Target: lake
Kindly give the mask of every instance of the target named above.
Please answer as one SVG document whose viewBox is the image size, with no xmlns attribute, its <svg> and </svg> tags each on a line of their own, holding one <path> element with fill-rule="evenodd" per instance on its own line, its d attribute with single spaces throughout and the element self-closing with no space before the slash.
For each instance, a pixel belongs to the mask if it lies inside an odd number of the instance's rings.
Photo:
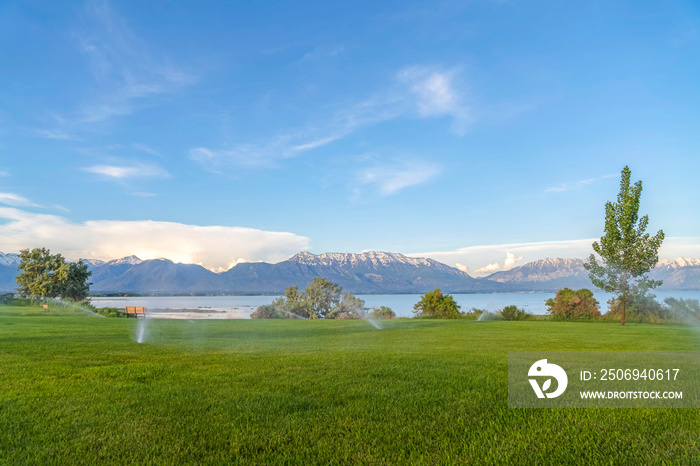
<svg viewBox="0 0 700 466">
<path fill-rule="evenodd" d="M 277 296 L 205 296 L 197 297 L 189 296 L 153 297 L 133 297 L 91 298 L 92 304 L 97 307 L 110 307 L 123 308 L 127 306 L 145 306 L 150 317 L 171 318 L 246 319 L 260 305 L 270 304 Z M 486 293 L 482 294 L 454 294 L 453 296 L 464 312 L 474 308 L 496 311 L 501 309 L 505 306 L 513 304 L 532 314 L 546 314 L 545 300 L 555 297 L 555 293 Z M 412 317 L 414 304 L 420 300 L 421 294 L 401 294 L 399 295 L 356 295 L 365 301 L 367 307 L 387 306 L 393 310 L 398 317 Z M 654 293 L 659 301 L 671 296 L 677 298 L 700 300 L 700 291 L 661 291 Z M 595 297 L 600 303 L 602 313 L 607 309 L 607 301 L 612 295 L 604 293 L 595 293 Z"/>
</svg>

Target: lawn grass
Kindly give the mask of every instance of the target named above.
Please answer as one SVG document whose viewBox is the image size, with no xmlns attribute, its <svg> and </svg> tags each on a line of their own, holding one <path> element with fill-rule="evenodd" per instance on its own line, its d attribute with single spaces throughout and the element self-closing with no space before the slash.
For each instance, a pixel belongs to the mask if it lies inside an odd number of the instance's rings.
<svg viewBox="0 0 700 466">
<path fill-rule="evenodd" d="M 684 326 L 598 323 L 402 320 L 385 323 L 380 331 L 363 321 L 181 321 L 147 320 L 147 340 L 142 345 L 135 342 L 137 319 L 27 316 L 8 315 L 0 307 L 0 463 L 14 464 L 283 463 L 447 464 L 451 463 L 588 464 L 697 464 L 700 453 L 700 416 L 697 409 L 509 409 L 507 403 L 507 352 L 523 350 L 700 350 L 700 335 Z"/>
</svg>

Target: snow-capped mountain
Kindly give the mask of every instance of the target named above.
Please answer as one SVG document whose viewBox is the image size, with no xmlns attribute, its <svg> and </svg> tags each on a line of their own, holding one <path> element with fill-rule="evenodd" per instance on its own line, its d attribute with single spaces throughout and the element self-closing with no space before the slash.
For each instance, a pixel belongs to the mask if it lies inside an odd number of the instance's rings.
<svg viewBox="0 0 700 466">
<path fill-rule="evenodd" d="M 8 254 L 0 253 L 0 266 L 12 267 L 16 268 L 19 265 L 20 259 L 18 254 L 10 253 Z"/>
<path fill-rule="evenodd" d="M 506 285 L 514 291 L 555 291 L 564 287 L 575 288 L 593 288 L 587 272 L 583 265 L 584 261 L 580 259 L 566 259 L 558 258 L 538 260 L 506 271 L 497 272 L 486 277 L 487 280 L 497 281 Z M 650 278 L 663 281 L 663 285 L 657 290 L 691 290 L 700 289 L 700 259 L 679 257 L 675 259 L 662 259 L 649 274 Z"/>
<path fill-rule="evenodd" d="M 174 294 L 189 293 L 253 294 L 264 293 L 282 293 L 286 287 L 293 285 L 303 288 L 315 277 L 324 277 L 341 285 L 346 292 L 359 293 L 423 293 L 438 287 L 448 293 L 471 292 L 545 291 L 555 291 L 564 287 L 575 288 L 592 288 L 583 260 L 559 258 L 538 260 L 506 271 L 497 272 L 485 278 L 476 279 L 457 269 L 431 259 L 410 257 L 396 253 L 372 251 L 359 254 L 343 253 L 314 254 L 301 252 L 287 260 L 275 264 L 263 263 L 240 263 L 223 273 L 214 273 L 198 265 L 175 263 L 166 259 L 141 260 L 135 255 L 109 261 L 83 259 L 92 273 L 92 292 L 121 292 Z M 700 290 L 700 259 L 677 258 L 672 260 L 663 259 L 650 274 L 651 278 L 663 280 L 665 284 L 658 290 Z M 18 254 L 0 254 L 0 291 L 13 291 L 17 286 L 14 280 L 19 262 Z"/>
<path fill-rule="evenodd" d="M 700 266 L 700 259 L 682 257 L 678 257 L 674 259 L 662 259 L 657 263 L 656 268 L 659 269 L 670 270 L 687 267 L 696 267 Z"/>
</svg>

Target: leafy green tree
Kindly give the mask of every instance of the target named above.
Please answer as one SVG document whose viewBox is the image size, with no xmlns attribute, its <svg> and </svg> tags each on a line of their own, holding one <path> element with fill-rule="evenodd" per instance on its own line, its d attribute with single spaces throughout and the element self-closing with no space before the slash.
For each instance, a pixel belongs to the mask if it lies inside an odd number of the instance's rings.
<svg viewBox="0 0 700 466">
<path fill-rule="evenodd" d="M 394 319 L 396 316 L 395 312 L 390 308 L 386 306 L 381 306 L 378 308 L 373 308 L 371 313 L 367 316 L 370 318 L 375 319 Z"/>
<path fill-rule="evenodd" d="M 557 292 L 555 298 L 551 298 L 546 301 L 547 311 L 553 320 L 590 320 L 600 317 L 598 302 L 593 296 L 593 292 L 588 289 L 573 290 L 569 288 L 563 288 Z"/>
<path fill-rule="evenodd" d="M 654 237 L 645 232 L 648 225 L 648 216 L 638 217 L 642 182 L 638 181 L 632 186 L 630 181 L 631 171 L 626 165 L 622 171 L 619 195 L 616 202 L 607 202 L 605 208 L 605 233 L 599 242 L 593 243 L 593 248 L 602 261 L 602 265 L 597 261 L 595 255 L 591 254 L 588 262 L 584 264 L 594 285 L 607 292 L 616 294 L 621 307 L 621 325 L 625 324 L 626 306 L 632 296 L 645 294 L 647 290 L 659 286 L 662 282 L 649 279 L 646 275 L 658 262 L 658 250 L 664 238 L 664 233 L 660 229 Z"/>
<path fill-rule="evenodd" d="M 416 317 L 435 318 L 442 318 L 455 319 L 461 317 L 460 306 L 456 303 L 451 295 L 444 295 L 439 288 L 429 292 L 422 296 L 420 301 L 414 305 L 414 313 Z"/>
<path fill-rule="evenodd" d="M 27 249 L 20 251 L 20 263 L 17 268 L 21 271 L 15 279 L 19 286 L 18 291 L 23 297 L 46 297 L 53 298 L 59 296 L 63 299 L 78 301 L 84 300 L 88 293 L 90 284 L 88 280 L 91 273 L 87 269 L 87 265 L 81 262 L 75 263 L 67 263 L 61 254 L 52 255 L 48 249 L 42 248 L 36 248 L 31 250 Z"/>
<path fill-rule="evenodd" d="M 356 297 L 350 293 L 345 293 L 338 305 L 329 313 L 327 314 L 327 318 L 354 319 L 360 319 L 364 317 L 365 313 L 365 301 Z"/>
<path fill-rule="evenodd" d="M 310 318 L 324 318 L 339 304 L 342 291 L 342 286 L 331 282 L 327 278 L 314 277 L 311 283 L 309 283 L 305 289 L 306 300 L 311 307 L 311 313 Z"/>
<path fill-rule="evenodd" d="M 289 317 L 293 317 L 310 318 L 314 311 L 304 292 L 300 292 L 297 286 L 290 286 L 285 289 L 285 294 L 286 302 L 283 298 L 277 305 L 279 310 L 286 312 Z"/>
<path fill-rule="evenodd" d="M 87 298 L 91 284 L 88 280 L 92 273 L 88 269 L 88 265 L 79 260 L 77 263 L 67 263 L 59 269 L 59 280 L 61 284 L 59 294 L 62 300 L 71 300 L 77 302 L 81 301 Z"/>
<path fill-rule="evenodd" d="M 530 318 L 530 314 L 526 313 L 523 309 L 519 308 L 515 305 L 506 306 L 501 310 L 500 315 L 503 320 L 510 321 L 515 321 L 526 320 Z"/>
</svg>

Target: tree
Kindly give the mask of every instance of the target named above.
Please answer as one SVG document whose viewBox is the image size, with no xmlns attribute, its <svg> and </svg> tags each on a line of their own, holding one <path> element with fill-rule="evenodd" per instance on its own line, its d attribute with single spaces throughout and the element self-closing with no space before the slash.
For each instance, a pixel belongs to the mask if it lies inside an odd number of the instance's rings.
<svg viewBox="0 0 700 466">
<path fill-rule="evenodd" d="M 616 294 L 621 306 L 621 325 L 625 326 L 625 307 L 631 296 L 645 294 L 647 290 L 659 286 L 662 282 L 649 279 L 646 275 L 658 262 L 658 250 L 664 238 L 664 233 L 660 229 L 654 237 L 645 232 L 648 225 L 648 216 L 638 217 L 640 197 L 642 190 L 642 182 L 638 181 L 632 186 L 630 181 L 631 171 L 626 165 L 622 171 L 619 194 L 615 203 L 607 202 L 605 208 L 605 233 L 599 242 L 593 242 L 593 249 L 602 260 L 602 264 L 597 261 L 595 255 L 591 254 L 588 262 L 584 264 L 594 285 L 604 291 Z"/>
<path fill-rule="evenodd" d="M 600 317 L 600 313 L 598 307 L 598 302 L 594 297 L 592 291 L 585 289 L 573 290 L 569 288 L 563 288 L 558 291 L 555 298 L 551 298 L 546 301 L 547 311 L 554 320 L 588 320 Z"/>
<path fill-rule="evenodd" d="M 306 301 L 310 304 L 312 312 L 309 318 L 324 318 L 339 304 L 342 288 L 340 285 L 330 282 L 327 278 L 314 277 L 311 283 L 309 283 L 305 289 Z"/>
<path fill-rule="evenodd" d="M 515 305 L 506 306 L 501 310 L 500 315 L 503 320 L 510 321 L 516 321 L 525 320 L 529 319 L 531 315 L 525 312 L 523 309 L 519 308 Z"/>
<path fill-rule="evenodd" d="M 64 300 L 68 299 L 76 302 L 81 301 L 87 298 L 89 292 L 89 288 L 91 284 L 88 280 L 91 274 L 88 270 L 88 265 L 79 260 L 77 263 L 71 263 L 65 264 L 59 271 L 59 280 L 61 284 L 59 295 Z"/>
<path fill-rule="evenodd" d="M 394 319 L 396 316 L 395 312 L 390 308 L 386 306 L 382 306 L 378 307 L 372 308 L 372 312 L 368 316 L 369 318 L 376 319 Z"/>
<path fill-rule="evenodd" d="M 327 315 L 327 318 L 352 319 L 360 319 L 364 317 L 365 313 L 365 301 L 356 297 L 350 293 L 345 293 L 338 305 Z"/>
<path fill-rule="evenodd" d="M 420 301 L 414 305 L 414 311 L 416 317 L 439 318 L 449 318 L 453 319 L 461 317 L 460 306 L 456 303 L 451 295 L 444 295 L 439 288 L 429 292 L 422 296 Z"/>
<path fill-rule="evenodd" d="M 17 269 L 21 271 L 15 279 L 19 286 L 18 290 L 21 295 L 27 297 L 46 297 L 53 298 L 59 296 L 63 299 L 78 301 L 84 300 L 88 293 L 90 284 L 87 280 L 91 274 L 87 269 L 87 265 L 81 262 L 75 263 L 67 263 L 61 254 L 52 255 L 48 249 L 42 248 L 35 248 L 31 250 L 27 249 L 20 251 L 20 262 Z"/>
</svg>

